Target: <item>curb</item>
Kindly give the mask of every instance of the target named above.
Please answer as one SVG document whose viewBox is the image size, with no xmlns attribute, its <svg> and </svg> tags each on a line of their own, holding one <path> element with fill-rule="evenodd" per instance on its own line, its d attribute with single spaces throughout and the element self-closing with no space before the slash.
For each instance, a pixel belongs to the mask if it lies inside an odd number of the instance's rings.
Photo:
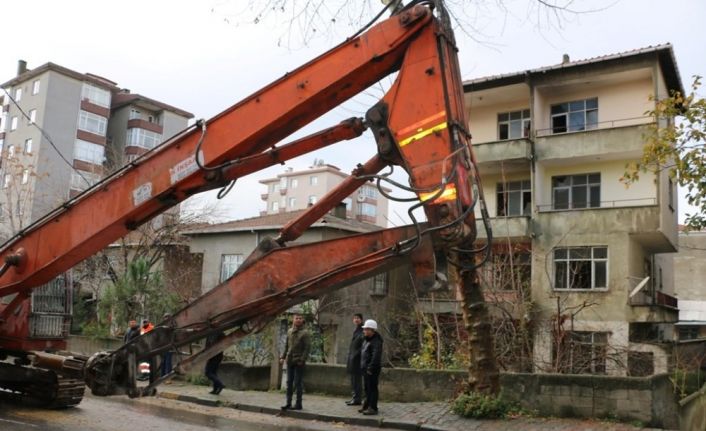
<svg viewBox="0 0 706 431">
<path fill-rule="evenodd" d="M 255 413 L 262 413 L 277 416 L 308 420 L 315 420 L 326 422 L 344 423 L 350 425 L 384 428 L 393 428 L 408 431 L 444 431 L 446 428 L 416 422 L 394 421 L 389 421 L 382 418 L 354 417 L 333 416 L 304 411 L 285 411 L 275 408 L 249 404 L 224 402 L 224 401 L 205 399 L 193 396 L 185 395 L 169 392 L 160 392 L 159 397 L 213 407 L 223 407 Z"/>
</svg>

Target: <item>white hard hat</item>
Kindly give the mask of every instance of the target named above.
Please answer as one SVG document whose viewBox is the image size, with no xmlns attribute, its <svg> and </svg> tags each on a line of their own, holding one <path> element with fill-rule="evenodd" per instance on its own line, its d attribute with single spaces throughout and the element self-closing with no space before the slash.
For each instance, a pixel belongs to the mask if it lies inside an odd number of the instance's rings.
<svg viewBox="0 0 706 431">
<path fill-rule="evenodd" d="M 376 321 L 375 321 L 371 319 L 367 319 L 362 327 L 362 328 L 367 329 L 365 328 L 369 329 L 378 330 Z"/>
</svg>

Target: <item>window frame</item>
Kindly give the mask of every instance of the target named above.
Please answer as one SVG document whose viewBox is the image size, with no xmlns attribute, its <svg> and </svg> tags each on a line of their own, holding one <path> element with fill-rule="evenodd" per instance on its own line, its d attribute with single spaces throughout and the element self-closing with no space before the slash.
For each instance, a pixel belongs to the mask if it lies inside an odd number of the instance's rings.
<svg viewBox="0 0 706 431">
<path fill-rule="evenodd" d="M 551 206 L 552 210 L 567 210 L 588 209 L 601 208 L 601 202 L 602 184 L 600 172 L 591 172 L 593 173 L 565 175 L 556 175 L 551 177 L 551 192 L 552 202 Z M 575 188 L 578 189 L 585 186 L 586 199 L 585 206 L 575 206 L 573 197 Z M 557 205 L 556 190 L 564 190 L 568 191 L 566 207 L 559 208 Z M 597 206 L 591 205 L 593 201 L 591 197 L 592 188 L 597 186 L 598 190 L 598 195 Z M 570 183 L 567 185 L 558 186 L 554 184 L 562 177 L 568 178 Z M 597 182 L 591 182 L 590 176 L 598 176 Z M 585 183 L 577 183 L 577 179 L 581 181 L 585 178 Z"/>
<path fill-rule="evenodd" d="M 33 140 L 32 138 L 28 138 L 26 139 L 25 139 L 23 151 L 25 155 L 26 154 L 31 155 L 32 153 Z"/>
<path fill-rule="evenodd" d="M 39 94 L 41 86 L 41 80 L 39 79 L 35 80 L 34 80 L 32 84 L 32 95 L 36 95 Z"/>
<path fill-rule="evenodd" d="M 559 366 L 563 373 L 594 375 L 603 375 L 607 374 L 608 352 L 611 333 L 607 331 L 582 331 L 574 330 L 567 333 L 566 344 L 562 346 L 563 352 L 566 356 L 559 358 Z M 587 348 L 590 349 L 590 356 L 588 364 L 582 363 L 579 354 Z M 557 350 L 556 340 L 554 340 L 554 356 L 556 356 Z M 598 339 L 599 338 L 604 338 L 604 340 Z"/>
<path fill-rule="evenodd" d="M 552 265 L 553 275 L 552 288 L 554 291 L 577 292 L 608 291 L 610 287 L 610 274 L 609 249 L 607 245 L 596 245 L 592 246 L 579 246 L 555 247 L 552 251 Z M 571 266 L 572 262 L 581 263 L 590 262 L 590 271 L 591 278 L 590 283 L 590 287 L 571 287 Z M 603 277 L 605 286 L 596 287 L 597 264 L 602 264 L 605 266 Z M 559 275 L 559 269 L 558 264 L 565 264 L 565 270 L 563 270 L 566 278 L 562 287 L 558 287 Z M 572 257 L 572 251 L 578 251 L 581 250 L 589 250 L 590 255 L 588 258 Z M 605 257 L 596 257 L 596 251 L 600 249 L 604 250 Z M 558 252 L 565 252 L 565 257 L 557 257 Z"/>
<path fill-rule="evenodd" d="M 72 170 L 71 175 L 70 189 L 76 190 L 83 191 L 91 187 L 97 183 L 101 180 L 101 175 L 96 173 L 91 172 L 82 170 Z M 87 180 L 89 184 L 86 184 L 86 180 Z"/>
<path fill-rule="evenodd" d="M 244 258 L 243 254 L 237 253 L 222 253 L 221 256 L 221 262 L 219 274 L 219 283 L 223 283 L 233 275 L 244 262 Z M 232 260 L 229 258 L 234 258 L 234 262 L 226 262 Z M 226 275 L 229 270 L 230 273 Z"/>
<path fill-rule="evenodd" d="M 18 124 L 18 118 L 17 116 L 13 116 L 12 118 L 11 116 L 10 127 L 10 131 L 14 131 L 17 130 Z"/>
<path fill-rule="evenodd" d="M 532 212 L 532 185 L 530 179 L 523 180 L 500 182 L 496 183 L 496 215 L 499 217 L 510 217 L 529 216 Z M 519 192 L 520 206 L 521 210 L 519 214 L 510 214 L 510 198 Z M 525 193 L 529 193 L 529 201 L 525 202 Z M 512 188 L 518 186 L 519 183 L 519 188 L 514 190 Z M 501 209 L 501 203 L 503 207 Z"/>
<path fill-rule="evenodd" d="M 377 274 L 370 278 L 371 286 L 370 284 L 369 295 L 375 297 L 384 297 L 388 295 L 389 289 L 389 281 L 388 272 L 384 272 Z"/>
<path fill-rule="evenodd" d="M 84 82 L 82 88 L 81 96 L 82 100 L 87 100 L 91 103 L 106 108 L 110 108 L 111 98 L 110 91 L 91 84 L 87 82 Z"/>
<path fill-rule="evenodd" d="M 20 87 L 16 87 L 14 94 L 15 92 L 14 98 L 15 102 L 20 102 L 22 98 L 23 93 L 23 89 Z"/>
<path fill-rule="evenodd" d="M 106 136 L 107 128 L 107 118 L 84 110 L 80 110 L 79 112 L 78 129 L 86 132 L 101 136 Z M 91 127 L 94 125 L 98 127 L 95 128 Z"/>
<path fill-rule="evenodd" d="M 28 183 L 30 174 L 29 173 L 29 169 L 25 169 L 22 171 L 21 180 L 21 184 L 24 185 Z"/>
<path fill-rule="evenodd" d="M 550 126 L 551 134 L 559 134 L 594 130 L 598 128 L 599 121 L 598 114 L 599 110 L 598 97 L 589 98 L 574 100 L 550 105 Z M 572 114 L 578 114 L 583 112 L 582 121 L 582 128 L 572 129 Z M 564 117 L 564 131 L 557 131 L 561 126 L 555 125 L 555 118 Z M 589 113 L 595 112 L 595 122 L 589 123 L 588 119 Z M 583 109 L 577 109 L 571 106 L 579 103 L 583 104 Z M 595 107 L 588 108 L 588 103 L 595 101 Z M 561 110 L 564 112 L 554 112 L 556 107 L 557 111 Z"/>
<path fill-rule="evenodd" d="M 497 137 L 498 141 L 502 141 L 528 138 L 531 127 L 531 114 L 529 108 L 520 110 L 503 112 L 497 114 Z M 513 124 L 519 124 L 520 128 L 520 136 L 512 136 Z M 506 126 L 507 137 L 503 138 L 501 131 L 503 126 Z M 519 114 L 519 118 L 512 118 L 513 116 Z"/>
<path fill-rule="evenodd" d="M 105 147 L 101 145 L 79 139 L 75 139 L 74 148 L 73 159 L 100 166 L 103 165 L 105 158 Z M 83 155 L 86 153 L 96 154 L 100 153 L 100 157 L 93 156 L 89 157 Z"/>
<path fill-rule="evenodd" d="M 36 122 L 37 111 L 36 109 L 32 109 L 28 111 L 28 112 L 29 117 L 28 124 L 35 124 Z"/>
<path fill-rule="evenodd" d="M 309 178 L 309 184 L 310 186 L 314 186 L 318 185 L 318 176 L 314 175 L 311 175 Z"/>
</svg>

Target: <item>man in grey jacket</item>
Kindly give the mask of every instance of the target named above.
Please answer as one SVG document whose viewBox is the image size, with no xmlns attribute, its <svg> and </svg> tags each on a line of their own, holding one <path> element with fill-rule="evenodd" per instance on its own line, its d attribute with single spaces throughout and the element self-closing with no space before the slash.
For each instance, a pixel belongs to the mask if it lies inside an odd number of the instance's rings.
<svg viewBox="0 0 706 431">
<path fill-rule="evenodd" d="M 286 404 L 281 409 L 302 410 L 303 378 L 305 363 L 308 357 L 311 345 L 309 332 L 304 328 L 304 317 L 300 314 L 294 314 L 293 325 L 288 331 L 287 340 L 284 351 L 280 358 L 280 363 L 287 363 L 287 369 Z M 292 407 L 292 396 L 296 388 L 296 403 Z"/>
<path fill-rule="evenodd" d="M 362 326 L 363 322 L 363 315 L 357 312 L 353 317 L 353 323 L 355 327 L 351 340 L 348 353 L 347 362 L 347 370 L 351 379 L 352 399 L 346 402 L 347 405 L 360 405 L 362 398 L 362 384 L 363 378 L 360 366 L 360 362 L 362 346 L 364 339 Z"/>
</svg>

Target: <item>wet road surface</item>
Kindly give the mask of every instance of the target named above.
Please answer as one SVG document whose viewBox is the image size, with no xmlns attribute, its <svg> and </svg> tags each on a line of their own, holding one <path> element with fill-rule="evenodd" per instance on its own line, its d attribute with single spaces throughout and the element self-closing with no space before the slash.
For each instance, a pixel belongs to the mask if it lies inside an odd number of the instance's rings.
<svg viewBox="0 0 706 431">
<path fill-rule="evenodd" d="M 123 397 L 101 398 L 87 395 L 79 406 L 63 410 L 47 410 L 20 406 L 9 403 L 0 403 L 0 430 L 7 431 L 43 430 L 50 431 L 149 431 L 155 430 L 182 431 L 221 430 L 246 431 L 279 431 L 328 430 L 357 431 L 371 430 L 371 428 L 302 420 L 233 410 L 234 409 L 201 406 L 172 400 L 153 398 L 133 400 Z"/>
</svg>

